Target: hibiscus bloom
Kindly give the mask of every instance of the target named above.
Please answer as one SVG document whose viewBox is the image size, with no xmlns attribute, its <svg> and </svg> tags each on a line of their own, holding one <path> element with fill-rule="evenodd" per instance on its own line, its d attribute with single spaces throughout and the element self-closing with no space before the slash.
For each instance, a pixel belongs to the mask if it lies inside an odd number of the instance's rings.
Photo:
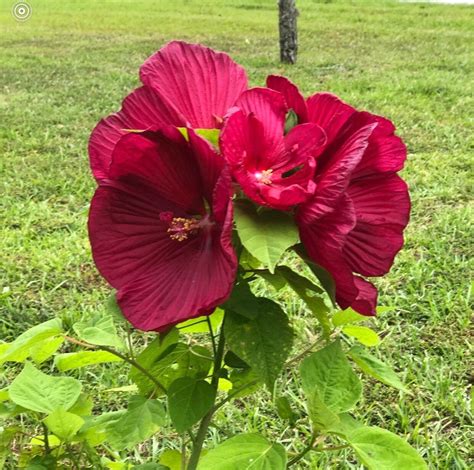
<svg viewBox="0 0 474 470">
<path fill-rule="evenodd" d="M 282 210 L 286 210 L 305 201 L 313 194 L 315 187 L 313 180 L 316 164 L 315 158 L 323 147 L 326 140 L 325 134 L 319 125 L 310 123 L 295 126 L 284 136 L 285 122 L 288 110 L 283 94 L 264 88 L 254 88 L 243 93 L 225 121 L 220 138 L 220 147 L 223 155 L 230 166 L 234 177 L 248 197 L 259 204 Z"/>
<path fill-rule="evenodd" d="M 401 139 L 394 135 L 395 127 L 387 119 L 365 112 L 360 112 L 330 93 L 318 93 L 305 100 L 295 85 L 283 77 L 270 76 L 267 80 L 267 85 L 284 96 L 288 106 L 297 114 L 299 123 L 313 122 L 323 128 L 327 136 L 326 146 L 318 159 L 314 181 L 316 188 L 312 199 L 299 207 L 296 213 L 301 239 L 311 259 L 332 274 L 336 287 L 336 300 L 342 308 L 351 307 L 363 315 L 375 315 L 377 292 L 375 286 L 363 277 L 382 276 L 390 270 L 395 256 L 403 244 L 403 231 L 409 221 L 410 203 L 407 185 L 396 173 L 403 168 L 406 157 L 406 148 Z"/>
<path fill-rule="evenodd" d="M 210 313 L 230 295 L 236 273 L 237 261 L 231 242 L 232 224 L 231 180 L 222 158 L 217 155 L 212 145 L 188 128 L 189 141 L 173 126 L 164 126 L 155 131 L 127 134 L 118 141 L 114 150 L 107 178 L 101 180 L 92 201 L 89 218 L 89 232 L 94 260 L 100 272 L 118 292 L 117 300 L 126 318 L 137 328 L 144 330 L 160 330 L 187 319 Z"/>
<path fill-rule="evenodd" d="M 226 112 L 237 100 L 243 91 L 247 89 L 247 77 L 243 68 L 235 63 L 227 54 L 215 51 L 200 45 L 176 41 L 172 41 L 153 55 L 140 68 L 140 78 L 143 85 L 125 98 L 120 111 L 100 121 L 92 133 L 89 144 L 90 163 L 94 175 L 97 180 L 108 177 L 112 153 L 118 140 L 131 129 L 136 130 L 147 130 L 161 124 L 169 124 L 180 127 L 205 128 L 219 128 Z"/>
</svg>

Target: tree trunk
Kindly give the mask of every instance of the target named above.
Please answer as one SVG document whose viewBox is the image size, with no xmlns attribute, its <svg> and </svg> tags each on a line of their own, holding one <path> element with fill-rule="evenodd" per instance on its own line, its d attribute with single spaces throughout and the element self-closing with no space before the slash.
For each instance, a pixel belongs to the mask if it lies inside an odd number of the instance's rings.
<svg viewBox="0 0 474 470">
<path fill-rule="evenodd" d="M 297 55 L 297 21 L 298 11 L 296 8 L 295 0 L 278 0 L 279 8 L 279 24 L 280 46 L 280 58 L 281 62 L 293 64 L 296 63 Z"/>
</svg>

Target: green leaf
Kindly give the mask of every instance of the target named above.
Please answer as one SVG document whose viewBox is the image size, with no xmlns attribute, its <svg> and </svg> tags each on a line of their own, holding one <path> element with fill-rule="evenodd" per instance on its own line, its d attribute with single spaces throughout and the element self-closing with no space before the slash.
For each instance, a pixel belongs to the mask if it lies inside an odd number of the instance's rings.
<svg viewBox="0 0 474 470">
<path fill-rule="evenodd" d="M 163 405 L 156 400 L 139 396 L 131 397 L 127 411 L 116 421 L 108 425 L 106 429 L 107 439 L 110 444 L 117 450 L 122 450 L 133 447 L 149 438 L 158 431 L 158 429 L 166 424 L 166 415 Z"/>
<path fill-rule="evenodd" d="M 115 322 L 128 324 L 128 322 L 124 316 L 117 301 L 116 297 L 116 293 L 113 293 L 113 294 L 109 296 L 105 305 L 105 309 L 107 313 L 111 315 Z"/>
<path fill-rule="evenodd" d="M 55 364 L 59 371 L 66 371 L 108 362 L 121 362 L 123 360 L 117 356 L 107 351 L 79 351 L 79 352 L 59 354 L 55 358 Z"/>
<path fill-rule="evenodd" d="M 281 290 L 282 288 L 286 286 L 287 282 L 285 278 L 281 274 L 277 272 L 272 273 L 267 270 L 256 270 L 255 273 L 263 279 L 269 284 L 277 291 Z"/>
<path fill-rule="evenodd" d="M 348 354 L 360 368 L 365 373 L 371 376 L 385 384 L 410 394 L 409 391 L 399 378 L 395 371 L 387 364 L 376 357 L 370 354 L 363 348 L 359 346 L 355 346 L 350 349 Z"/>
<path fill-rule="evenodd" d="M 84 417 L 85 422 L 80 431 L 79 432 L 79 437 L 86 440 L 90 445 L 94 447 L 103 443 L 106 439 L 106 429 L 114 423 L 115 423 L 125 414 L 125 410 L 104 413 L 100 415 L 91 417 L 89 416 Z"/>
<path fill-rule="evenodd" d="M 298 117 L 294 110 L 290 109 L 287 113 L 286 115 L 285 122 L 284 133 L 286 134 L 294 127 L 298 124 Z"/>
<path fill-rule="evenodd" d="M 285 396 L 281 396 L 276 399 L 275 403 L 277 411 L 279 417 L 284 420 L 289 420 L 291 424 L 296 421 L 297 416 L 293 410 L 290 403 L 289 399 Z"/>
<path fill-rule="evenodd" d="M 77 400 L 81 392 L 81 383 L 77 380 L 70 377 L 58 377 L 45 374 L 37 369 L 31 363 L 26 363 L 22 371 L 11 384 L 9 388 L 9 393 L 11 401 L 27 409 L 39 412 L 50 413 L 60 408 L 66 411 L 73 406 Z"/>
<path fill-rule="evenodd" d="M 215 332 L 218 330 L 222 323 L 224 315 L 224 310 L 217 308 L 213 314 L 208 317 L 204 316 L 191 319 L 177 325 L 180 332 L 185 333 L 191 334 L 198 333 L 209 333 L 209 328 L 207 318 L 209 318 L 213 332 Z"/>
<path fill-rule="evenodd" d="M 338 415 L 338 422 L 327 428 L 326 427 L 326 432 L 339 435 L 345 438 L 349 434 L 355 430 L 359 428 L 365 426 L 362 424 L 355 420 L 350 414 L 346 413 L 342 413 Z"/>
<path fill-rule="evenodd" d="M 293 331 L 290 326 L 286 315 L 278 304 L 266 298 L 258 298 L 259 311 L 256 317 L 251 320 L 233 312 L 229 312 L 225 324 L 225 336 L 230 349 L 250 365 L 266 384 L 270 390 L 273 390 L 273 385 L 291 351 L 293 340 Z"/>
<path fill-rule="evenodd" d="M 133 470 L 173 470 L 166 466 L 162 465 L 158 463 L 153 463 L 149 462 L 151 463 L 146 463 L 133 466 Z"/>
<path fill-rule="evenodd" d="M 171 419 L 178 433 L 183 433 L 200 420 L 210 409 L 213 406 L 216 395 L 216 391 L 208 382 L 187 377 L 176 379 L 168 389 L 168 408 Z"/>
<path fill-rule="evenodd" d="M 216 147 L 218 147 L 219 135 L 219 129 L 208 129 L 200 128 L 202 129 L 197 128 L 199 129 L 195 129 L 195 132 L 202 137 L 207 140 Z"/>
<path fill-rule="evenodd" d="M 198 470 L 282 470 L 286 469 L 287 461 L 286 450 L 279 444 L 272 444 L 263 437 L 256 434 L 242 434 L 234 437 L 224 442 L 213 449 L 201 459 L 198 466 Z"/>
<path fill-rule="evenodd" d="M 335 341 L 322 349 L 312 354 L 303 361 L 301 365 L 302 384 L 304 392 L 306 393 L 316 389 L 323 403 L 329 408 L 336 413 L 341 413 L 349 410 L 356 404 L 360 397 L 362 389 L 360 380 L 354 372 L 350 364 L 341 348 L 339 341 Z"/>
<path fill-rule="evenodd" d="M 281 266 L 277 268 L 277 273 L 281 274 L 287 281 L 290 286 L 305 303 L 310 310 L 316 317 L 320 323 L 327 337 L 330 335 L 331 327 L 328 315 L 329 310 L 322 297 L 323 290 L 317 286 L 305 277 L 298 274 L 286 266 Z"/>
<path fill-rule="evenodd" d="M 335 328 L 344 325 L 356 323 L 369 320 L 371 318 L 360 314 L 350 308 L 336 312 L 332 318 L 332 322 Z"/>
<path fill-rule="evenodd" d="M 325 430 L 329 429 L 337 425 L 340 421 L 338 414 L 352 408 L 360 398 L 361 392 L 361 383 L 357 376 L 352 369 L 338 342 L 336 341 L 306 358 L 302 363 L 300 369 L 302 380 L 302 386 L 308 402 L 308 411 L 315 428 Z"/>
<path fill-rule="evenodd" d="M 84 420 L 80 417 L 72 413 L 65 411 L 62 409 L 57 409 L 46 418 L 43 420 L 50 431 L 62 440 L 67 441 L 71 440 L 78 432 L 84 423 Z"/>
<path fill-rule="evenodd" d="M 93 405 L 92 399 L 87 395 L 85 393 L 81 393 L 79 397 L 72 407 L 68 411 L 82 417 L 90 415 L 92 413 Z"/>
<path fill-rule="evenodd" d="M 219 129 L 195 128 L 197 129 L 193 129 L 195 133 L 207 140 L 216 147 L 218 147 L 219 135 Z M 187 140 L 189 140 L 188 129 L 185 127 L 178 127 L 178 129 L 185 138 Z"/>
<path fill-rule="evenodd" d="M 175 380 L 181 377 L 203 378 L 207 376 L 212 364 L 212 354 L 205 348 L 198 345 L 191 347 L 183 343 L 172 344 L 167 347 L 164 343 L 161 348 L 157 346 L 154 351 L 152 348 L 155 342 L 152 342 L 143 353 L 137 357 L 137 361 L 144 367 L 158 380 L 167 388 Z M 138 370 L 132 367 L 130 373 L 130 377 L 138 387 L 141 393 L 147 395 L 152 392 L 156 388 L 155 384 Z M 157 397 L 163 392 L 156 390 Z"/>
<path fill-rule="evenodd" d="M 73 325 L 74 330 L 80 339 L 92 344 L 96 345 L 111 346 L 121 349 L 125 346 L 119 337 L 116 330 L 112 315 L 108 314 L 100 314 L 102 315 L 97 315 L 87 321 L 77 323 Z"/>
<path fill-rule="evenodd" d="M 362 427 L 350 433 L 346 438 L 355 451 L 360 461 L 370 470 L 392 470 L 396 469 L 425 470 L 428 468 L 426 464 L 416 451 L 405 440 L 394 434 L 386 430 L 376 427 Z"/>
<path fill-rule="evenodd" d="M 170 470 L 181 470 L 181 466 L 182 458 L 181 453 L 176 450 L 167 450 L 162 453 L 159 460 L 160 464 L 166 467 Z"/>
<path fill-rule="evenodd" d="M 26 331 L 19 336 L 3 350 L 2 354 L 0 356 L 0 365 L 7 361 L 22 362 L 30 355 L 30 348 L 47 339 L 58 335 L 62 333 L 62 322 L 56 318 L 35 326 Z"/>
<path fill-rule="evenodd" d="M 250 285 L 244 280 L 240 280 L 234 286 L 230 298 L 224 303 L 223 307 L 225 311 L 229 310 L 247 318 L 253 319 L 257 317 L 260 307 L 259 302 L 259 298 L 255 296 L 251 290 Z"/>
<path fill-rule="evenodd" d="M 30 349 L 29 354 L 32 360 L 38 365 L 44 362 L 56 353 L 64 341 L 64 338 L 60 336 L 56 337 L 51 337 L 44 340 L 34 345 Z"/>
<path fill-rule="evenodd" d="M 280 258 L 287 249 L 298 242 L 299 239 L 298 230 L 291 215 L 285 212 L 265 209 L 258 211 L 254 205 L 249 201 L 242 200 L 234 202 L 234 214 L 236 226 L 240 239 L 243 245 L 249 252 L 253 256 L 263 263 L 272 273 Z"/>
<path fill-rule="evenodd" d="M 241 398 L 249 395 L 253 393 L 259 389 L 263 384 L 261 379 L 253 369 L 249 368 L 243 370 L 239 369 L 235 369 L 231 371 L 229 378 L 232 384 L 232 388 L 231 393 L 235 393 L 234 398 Z M 237 393 L 235 392 L 239 389 L 243 389 Z"/>
<path fill-rule="evenodd" d="M 314 263 L 309 257 L 303 245 L 299 244 L 293 249 L 305 262 L 308 266 L 312 272 L 318 279 L 324 289 L 327 293 L 334 306 L 336 305 L 335 296 L 335 284 L 333 279 L 329 272 L 320 266 Z"/>
<path fill-rule="evenodd" d="M 366 346 L 372 347 L 376 346 L 380 344 L 381 340 L 377 333 L 373 330 L 371 328 L 359 325 L 347 325 L 342 328 L 343 333 L 346 335 L 354 338 L 362 344 Z"/>
</svg>

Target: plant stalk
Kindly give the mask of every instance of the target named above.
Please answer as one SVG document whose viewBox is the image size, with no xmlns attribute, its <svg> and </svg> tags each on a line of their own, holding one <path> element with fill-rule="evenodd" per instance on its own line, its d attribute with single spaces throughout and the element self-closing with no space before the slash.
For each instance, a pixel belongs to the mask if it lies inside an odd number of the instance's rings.
<svg viewBox="0 0 474 470">
<path fill-rule="evenodd" d="M 198 432 L 195 439 L 188 465 L 187 470 L 196 470 L 207 433 L 210 424 L 216 409 L 214 405 L 202 419 L 199 426 Z M 224 352 L 225 341 L 224 332 L 224 323 L 223 321 L 219 336 L 219 340 L 214 360 L 214 364 L 213 375 L 211 380 L 211 384 L 216 391 L 216 395 L 217 397 L 217 392 L 220 373 Z"/>
</svg>

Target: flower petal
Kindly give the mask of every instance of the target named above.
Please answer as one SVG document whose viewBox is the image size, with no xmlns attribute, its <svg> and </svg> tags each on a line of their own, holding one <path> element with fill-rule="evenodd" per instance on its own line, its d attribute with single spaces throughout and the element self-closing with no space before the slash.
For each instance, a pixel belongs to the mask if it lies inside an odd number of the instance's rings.
<svg viewBox="0 0 474 470">
<path fill-rule="evenodd" d="M 121 137 L 129 132 L 126 130 L 145 130 L 163 123 L 179 126 L 184 125 L 184 120 L 175 109 L 167 104 L 152 90 L 146 87 L 142 87 L 137 89 L 125 98 L 122 104 L 122 109 L 117 113 L 111 115 L 100 121 L 91 134 L 89 142 L 89 152 L 91 169 L 97 180 L 107 178 L 113 151 L 116 144 Z"/>
<path fill-rule="evenodd" d="M 308 119 L 309 121 L 317 124 L 323 128 L 327 134 L 328 144 L 333 141 L 346 122 L 356 110 L 352 107 L 341 100 L 336 96 L 330 93 L 317 93 L 307 99 Z"/>
<path fill-rule="evenodd" d="M 283 95 L 276 91 L 265 88 L 256 87 L 248 90 L 242 94 L 236 104 L 237 107 L 243 111 L 246 115 L 254 114 L 263 127 L 264 133 L 262 145 L 268 154 L 273 154 L 280 148 L 283 136 L 285 120 L 287 108 Z"/>
<path fill-rule="evenodd" d="M 301 239 L 311 259 L 330 273 L 334 280 L 336 287 L 336 299 L 341 308 L 348 308 L 357 297 L 358 291 L 354 283 L 353 275 L 343 256 L 343 247 L 347 234 L 354 228 L 356 221 L 355 211 L 350 200 L 347 196 L 342 196 L 333 210 L 318 219 L 314 220 L 314 211 L 310 208 L 311 203 L 302 206 L 297 210 L 296 217 Z"/>
<path fill-rule="evenodd" d="M 350 185 L 348 193 L 354 205 L 357 218 L 357 224 L 347 237 L 344 247 L 344 254 L 352 270 L 366 276 L 381 276 L 389 271 L 393 263 L 394 258 L 403 245 L 403 231 L 409 221 L 410 203 L 407 186 L 401 178 L 393 174 L 388 176 L 383 174 L 375 177 L 356 180 Z"/>
<path fill-rule="evenodd" d="M 317 186 L 314 198 L 309 209 L 306 210 L 313 213 L 313 218 L 319 218 L 323 212 L 331 211 L 343 192 L 347 189 L 352 172 L 360 161 L 368 144 L 368 140 L 376 124 L 369 124 L 353 133 L 339 138 L 323 154 L 324 161 L 318 160 L 317 164 L 322 163 L 323 168 L 320 168 L 315 180 Z"/>
<path fill-rule="evenodd" d="M 173 202 L 189 213 L 195 215 L 203 212 L 202 187 L 199 170 L 190 147 L 181 133 L 175 128 L 171 126 L 164 126 L 155 132 L 131 133 L 121 138 L 114 150 L 110 172 L 110 177 L 116 179 L 129 175 L 138 176 L 151 183 L 163 198 Z"/>
<path fill-rule="evenodd" d="M 293 110 L 298 117 L 298 123 L 304 123 L 308 121 L 308 116 L 307 107 L 304 98 L 299 91 L 296 85 L 294 84 L 287 78 L 282 76 L 272 75 L 268 76 L 266 81 L 267 87 L 281 93 L 284 97 L 288 108 Z"/>
<path fill-rule="evenodd" d="M 159 219 L 160 212 L 174 209 L 148 186 L 129 182 L 112 182 L 98 188 L 91 207 L 89 229 L 94 259 L 103 276 L 115 287 L 119 289 L 117 298 L 125 316 L 135 327 L 146 331 L 162 329 L 186 319 L 209 313 L 230 294 L 235 276 L 236 262 L 230 242 L 232 226 L 232 214 L 228 216 L 223 226 L 212 231 L 201 233 L 182 241 L 172 240 L 167 232 L 168 225 Z"/>
<path fill-rule="evenodd" d="M 228 55 L 197 44 L 191 44 L 179 41 L 172 41 L 153 55 L 144 63 L 140 70 L 140 77 L 143 83 L 153 89 L 169 104 L 174 106 L 185 119 L 187 126 L 195 128 L 217 128 L 219 124 L 229 109 L 236 101 L 242 92 L 247 89 L 247 78 L 244 69 L 233 61 Z"/>
<path fill-rule="evenodd" d="M 355 128 L 364 126 L 370 123 L 378 123 L 369 139 L 369 144 L 365 152 L 363 157 L 354 172 L 353 178 L 357 178 L 374 173 L 382 173 L 395 172 L 399 171 L 403 168 L 407 153 L 406 146 L 398 136 L 394 135 L 395 127 L 390 121 L 382 117 L 365 112 L 359 112 L 350 119 L 351 127 Z"/>
</svg>

